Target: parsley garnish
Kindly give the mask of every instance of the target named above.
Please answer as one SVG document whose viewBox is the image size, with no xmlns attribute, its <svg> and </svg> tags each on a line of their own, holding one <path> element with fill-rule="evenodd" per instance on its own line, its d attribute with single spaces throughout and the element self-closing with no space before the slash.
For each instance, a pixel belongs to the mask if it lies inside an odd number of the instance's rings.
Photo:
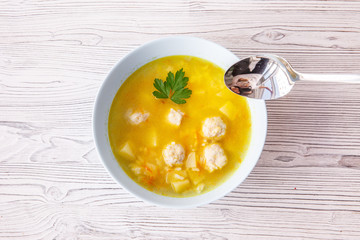
<svg viewBox="0 0 360 240">
<path fill-rule="evenodd" d="M 192 91 L 186 87 L 188 83 L 188 77 L 184 77 L 185 73 L 182 68 L 176 72 L 175 77 L 174 75 L 171 71 L 169 72 L 165 82 L 164 82 L 160 79 L 155 78 L 153 86 L 159 91 L 154 91 L 153 94 L 156 98 L 169 98 L 174 102 L 178 104 L 183 104 L 187 101 L 183 99 L 189 98 L 192 93 Z"/>
</svg>

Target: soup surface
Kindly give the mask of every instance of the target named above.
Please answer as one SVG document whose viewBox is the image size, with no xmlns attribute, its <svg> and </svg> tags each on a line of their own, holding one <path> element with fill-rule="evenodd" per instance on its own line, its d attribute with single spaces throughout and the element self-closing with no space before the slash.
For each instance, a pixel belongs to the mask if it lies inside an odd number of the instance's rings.
<svg viewBox="0 0 360 240">
<path fill-rule="evenodd" d="M 110 144 L 114 155 L 125 172 L 136 182 L 147 189 L 158 194 L 175 197 L 187 197 L 201 194 L 211 190 L 223 183 L 239 166 L 246 153 L 251 135 L 251 119 L 250 112 L 246 99 L 236 95 L 227 89 L 223 81 L 224 70 L 210 62 L 196 57 L 186 56 L 171 56 L 152 61 L 135 71 L 124 83 L 118 91 L 114 99 L 110 110 L 108 127 Z M 157 98 L 152 94 L 156 90 L 153 84 L 156 77 L 165 81 L 170 71 L 175 74 L 181 68 L 189 79 L 186 87 L 193 91 L 191 95 L 184 104 L 178 104 L 167 98 Z"/>
</svg>

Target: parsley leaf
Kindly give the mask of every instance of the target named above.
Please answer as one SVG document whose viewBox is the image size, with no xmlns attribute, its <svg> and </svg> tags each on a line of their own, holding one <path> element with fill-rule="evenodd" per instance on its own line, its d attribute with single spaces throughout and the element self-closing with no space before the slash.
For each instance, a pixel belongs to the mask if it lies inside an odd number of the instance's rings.
<svg viewBox="0 0 360 240">
<path fill-rule="evenodd" d="M 175 92 L 174 93 L 171 97 L 171 100 L 176 103 L 178 104 L 182 104 L 186 103 L 185 98 L 189 98 L 192 93 L 193 92 L 189 89 L 187 88 L 183 89 L 185 88 L 181 89 Z"/>
<path fill-rule="evenodd" d="M 166 81 L 164 82 L 160 79 L 155 79 L 153 84 L 154 86 L 158 91 L 154 91 L 153 94 L 156 98 L 169 98 L 174 102 L 178 104 L 182 104 L 186 103 L 186 99 L 190 97 L 192 93 L 191 89 L 185 88 L 187 85 L 189 80 L 188 77 L 185 77 L 185 72 L 181 69 L 177 71 L 175 75 L 170 71 L 167 76 Z"/>
<path fill-rule="evenodd" d="M 168 98 L 168 91 L 167 93 L 165 85 L 166 81 L 165 83 L 160 79 L 155 79 L 154 84 L 153 83 L 154 87 L 159 91 L 154 91 L 153 94 L 155 97 L 160 98 Z"/>
</svg>

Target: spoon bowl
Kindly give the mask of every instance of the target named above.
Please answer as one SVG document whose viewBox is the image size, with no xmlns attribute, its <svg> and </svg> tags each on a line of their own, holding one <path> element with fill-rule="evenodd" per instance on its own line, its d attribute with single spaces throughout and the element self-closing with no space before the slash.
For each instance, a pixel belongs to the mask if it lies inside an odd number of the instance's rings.
<svg viewBox="0 0 360 240">
<path fill-rule="evenodd" d="M 356 74 L 301 74 L 293 69 L 289 62 L 283 58 L 275 55 L 267 54 L 262 55 L 252 56 L 241 60 L 232 65 L 225 73 L 224 78 L 225 83 L 228 88 L 235 93 L 243 96 L 256 99 L 269 100 L 280 98 L 288 94 L 292 89 L 296 81 L 302 80 L 334 82 L 340 82 L 355 83 L 360 81 L 360 75 Z"/>
</svg>

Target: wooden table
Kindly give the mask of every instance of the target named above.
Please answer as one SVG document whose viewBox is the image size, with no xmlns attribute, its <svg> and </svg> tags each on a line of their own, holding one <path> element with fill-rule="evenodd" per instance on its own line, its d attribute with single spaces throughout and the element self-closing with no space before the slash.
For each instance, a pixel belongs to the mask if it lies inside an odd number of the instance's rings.
<svg viewBox="0 0 360 240">
<path fill-rule="evenodd" d="M 0 1 L 0 239 L 143 239 L 360 239 L 360 85 L 309 83 L 298 83 L 288 97 L 268 103 L 268 135 L 263 153 L 255 169 L 245 182 L 225 197 L 206 206 L 185 210 L 170 210 L 145 204 L 122 189 L 105 171 L 94 148 L 91 121 L 94 98 L 106 75 L 116 62 L 136 47 L 150 40 L 173 35 L 197 36 L 217 42 L 241 57 L 258 53 L 276 53 L 288 59 L 298 71 L 318 73 L 360 73 L 360 1 L 225 1 L 144 1 L 70 1 Z"/>
</svg>

